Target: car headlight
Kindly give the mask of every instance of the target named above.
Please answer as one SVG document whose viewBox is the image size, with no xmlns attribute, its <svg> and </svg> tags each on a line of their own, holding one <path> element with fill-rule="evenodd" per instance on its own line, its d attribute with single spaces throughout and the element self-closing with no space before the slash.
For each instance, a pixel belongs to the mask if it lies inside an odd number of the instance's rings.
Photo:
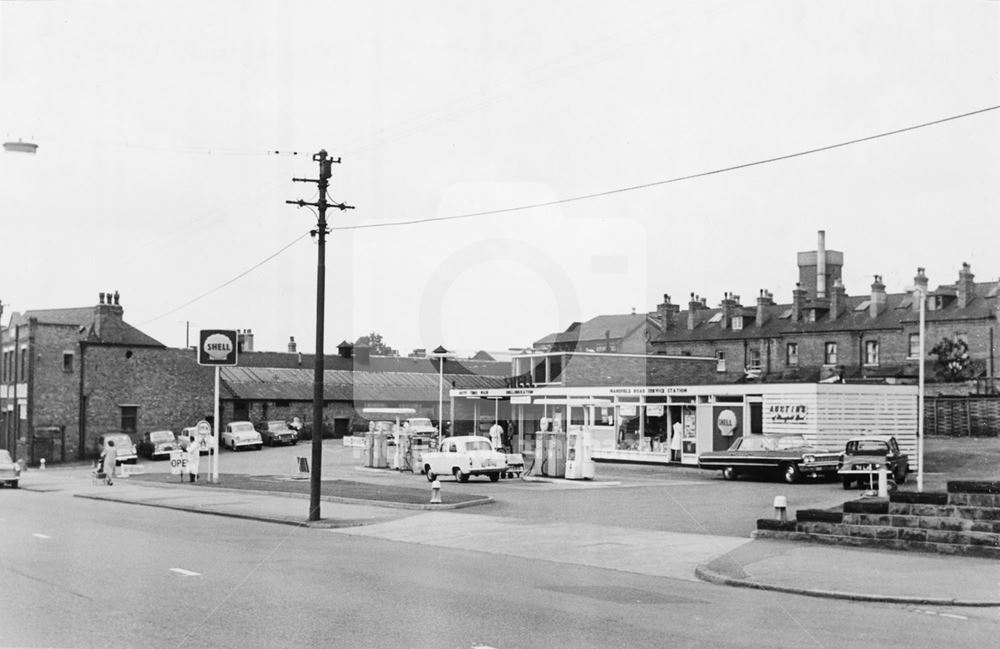
<svg viewBox="0 0 1000 649">
<path fill-rule="evenodd" d="M 806 463 L 814 463 L 815 461 L 815 456 L 811 455 L 804 455 L 802 460 Z"/>
</svg>

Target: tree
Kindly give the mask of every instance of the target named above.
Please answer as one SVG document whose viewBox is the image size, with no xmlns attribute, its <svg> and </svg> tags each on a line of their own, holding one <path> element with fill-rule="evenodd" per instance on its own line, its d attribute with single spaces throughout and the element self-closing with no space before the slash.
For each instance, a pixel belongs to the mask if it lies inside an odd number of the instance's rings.
<svg viewBox="0 0 1000 649">
<path fill-rule="evenodd" d="M 950 382 L 960 381 L 968 378 L 971 363 L 967 343 L 961 339 L 944 338 L 930 350 L 930 355 L 935 357 L 934 370 L 939 380 Z"/>
<path fill-rule="evenodd" d="M 355 345 L 362 344 L 368 344 L 370 355 L 383 356 L 399 356 L 398 351 L 392 348 L 385 343 L 382 336 L 374 331 L 369 334 L 361 337 L 356 341 Z"/>
</svg>

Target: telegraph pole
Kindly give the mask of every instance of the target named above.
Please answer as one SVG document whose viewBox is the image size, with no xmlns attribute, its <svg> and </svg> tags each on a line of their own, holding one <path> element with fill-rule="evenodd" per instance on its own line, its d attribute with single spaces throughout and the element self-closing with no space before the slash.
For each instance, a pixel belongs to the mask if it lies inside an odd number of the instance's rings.
<svg viewBox="0 0 1000 649">
<path fill-rule="evenodd" d="M 342 203 L 330 203 L 327 199 L 327 191 L 333 163 L 341 163 L 340 158 L 332 159 L 324 149 L 311 158 L 319 164 L 319 179 L 293 178 L 293 182 L 312 182 L 318 184 L 319 196 L 316 202 L 286 200 L 287 204 L 316 207 L 318 211 L 317 228 L 310 233 L 317 238 L 318 248 L 316 312 L 316 337 L 313 406 L 312 449 L 312 464 L 310 478 L 310 505 L 308 521 L 318 521 L 320 517 L 320 504 L 324 394 L 324 325 L 325 303 L 325 243 L 328 232 L 326 217 L 326 209 L 331 207 L 343 210 L 355 208 Z"/>
</svg>

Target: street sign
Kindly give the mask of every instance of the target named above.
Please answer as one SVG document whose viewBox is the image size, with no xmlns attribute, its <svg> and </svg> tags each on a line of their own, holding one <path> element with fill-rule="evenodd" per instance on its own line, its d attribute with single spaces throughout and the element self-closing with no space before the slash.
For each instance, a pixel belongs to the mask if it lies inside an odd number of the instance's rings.
<svg viewBox="0 0 1000 649">
<path fill-rule="evenodd" d="M 198 364 L 214 366 L 237 366 L 238 354 L 237 332 L 233 330 L 211 330 L 200 330 L 198 352 Z"/>
<path fill-rule="evenodd" d="M 186 453 L 181 450 L 172 450 L 170 456 L 170 466 L 172 475 L 182 475 L 187 469 L 187 461 Z"/>
</svg>

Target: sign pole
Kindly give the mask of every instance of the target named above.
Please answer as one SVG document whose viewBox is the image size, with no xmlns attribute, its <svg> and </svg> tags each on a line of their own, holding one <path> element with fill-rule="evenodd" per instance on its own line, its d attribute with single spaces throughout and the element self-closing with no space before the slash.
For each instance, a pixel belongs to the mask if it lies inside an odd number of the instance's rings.
<svg viewBox="0 0 1000 649">
<path fill-rule="evenodd" d="M 214 401 L 213 424 L 214 451 L 210 451 L 212 458 L 212 466 L 211 483 L 219 483 L 219 453 L 220 443 L 219 422 L 220 400 L 220 366 L 216 365 L 214 369 Z"/>
</svg>

